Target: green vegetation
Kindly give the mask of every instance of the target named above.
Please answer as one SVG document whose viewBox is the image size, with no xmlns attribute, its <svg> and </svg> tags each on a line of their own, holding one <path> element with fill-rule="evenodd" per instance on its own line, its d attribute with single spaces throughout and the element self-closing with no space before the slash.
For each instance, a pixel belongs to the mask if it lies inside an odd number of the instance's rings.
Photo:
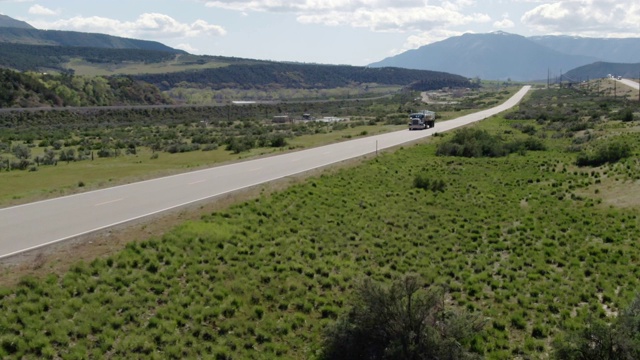
<svg viewBox="0 0 640 360">
<path fill-rule="evenodd" d="M 613 320 L 613 324 L 608 324 L 599 318 L 590 318 L 585 327 L 573 331 L 565 338 L 558 339 L 554 344 L 554 354 L 556 359 L 563 360 L 595 360 L 636 359 L 640 358 L 640 317 L 640 293 L 632 303 L 619 314 L 617 318 Z"/>
<path fill-rule="evenodd" d="M 457 131 L 451 139 L 440 144 L 436 150 L 436 154 L 442 156 L 484 157 L 499 157 L 518 152 L 522 153 L 526 150 L 544 150 L 545 146 L 539 138 L 528 137 L 524 140 L 520 139 L 509 142 L 505 142 L 499 135 L 490 135 L 487 131 L 476 129 L 465 129 Z"/>
<path fill-rule="evenodd" d="M 427 359 L 478 359 L 481 355 L 468 350 L 473 338 L 481 338 L 484 322 L 479 316 L 447 309 L 443 291 L 423 291 L 424 286 L 416 276 L 406 276 L 387 289 L 367 278 L 356 290 L 356 297 L 351 310 L 339 319 L 336 324 L 328 327 L 324 348 L 321 358 L 337 360 L 342 359 L 410 359 L 414 360 Z"/>
<path fill-rule="evenodd" d="M 141 64 L 155 64 L 173 61 L 177 53 L 158 50 L 127 49 L 101 48 L 87 44 L 83 46 L 58 46 L 46 44 L 40 45 L 31 45 L 8 42 L 0 42 L 0 66 L 6 68 L 22 71 L 55 71 L 65 73 L 72 72 L 74 68 L 68 68 L 67 63 L 74 59 L 82 59 L 96 67 L 100 67 L 105 64 L 122 64 L 128 62 L 133 62 Z M 8 28 L 0 28 L 0 37 L 3 32 Z"/>
<path fill-rule="evenodd" d="M 351 138 L 406 128 L 408 114 L 425 106 L 415 99 L 415 93 L 406 92 L 392 97 L 356 101 L 342 100 L 315 102 L 210 106 L 195 106 L 132 108 L 76 108 L 70 109 L 17 111 L 0 113 L 0 178 L 3 184 L 0 188 L 0 203 L 52 196 L 79 189 L 76 185 L 80 180 L 89 188 L 137 180 L 242 158 L 326 144 Z M 444 119 L 480 108 L 512 92 L 513 91 L 470 91 L 464 96 L 456 96 L 460 102 L 455 105 L 429 105 Z M 305 112 L 319 118 L 326 116 L 337 116 L 348 120 L 333 123 L 303 121 L 302 116 Z M 273 123 L 273 115 L 291 114 L 291 122 Z M 15 170 L 32 170 L 27 173 L 18 174 Z M 27 147 L 28 153 L 18 150 Z"/>
<path fill-rule="evenodd" d="M 170 104 L 174 102 L 161 93 L 156 87 L 125 77 L 113 77 L 109 78 L 73 76 L 65 74 L 57 75 L 35 73 L 31 72 L 21 73 L 10 70 L 0 69 L 0 108 L 25 107 L 103 106 L 116 105 L 145 105 Z"/>
<path fill-rule="evenodd" d="M 438 89 L 445 87 L 462 88 L 474 87 L 467 78 L 457 75 L 431 71 L 394 68 L 372 68 L 341 65 L 325 65 L 267 62 L 262 62 L 253 64 L 234 64 L 224 67 L 194 71 L 176 72 L 161 74 L 141 74 L 133 78 L 158 86 L 161 90 L 182 87 L 220 89 L 229 88 L 254 89 L 262 89 L 266 87 L 294 89 L 328 89 L 344 87 L 354 84 L 372 84 L 408 86 L 415 83 L 421 82 L 420 91 Z"/>
<path fill-rule="evenodd" d="M 437 148 L 461 133 L 442 134 L 430 142 L 379 155 L 357 167 L 331 171 L 281 192 L 255 199 L 183 224 L 161 237 L 129 244 L 124 251 L 86 263 L 77 263 L 67 274 L 23 279 L 18 286 L 0 289 L 0 358 L 71 358 L 83 356 L 121 358 L 274 358 L 307 359 L 320 358 L 327 329 L 345 329 L 349 315 L 372 307 L 357 305 L 359 282 L 372 280 L 371 292 L 385 297 L 395 281 L 413 273 L 434 289 L 446 289 L 441 298 L 455 313 L 480 315 L 486 322 L 485 330 L 461 341 L 469 352 L 491 359 L 561 357 L 563 346 L 571 350 L 585 343 L 569 341 L 583 335 L 588 323 L 601 334 L 626 335 L 637 341 L 636 290 L 640 284 L 638 230 L 640 223 L 637 192 L 626 191 L 625 197 L 637 199 L 631 207 L 605 206 L 607 190 L 630 188 L 640 177 L 638 123 L 610 119 L 607 115 L 634 104 L 590 98 L 568 90 L 537 90 L 514 112 L 504 117 L 492 117 L 473 127 L 508 144 L 532 137 L 544 145 L 539 151 L 515 151 L 500 157 L 436 156 Z M 630 156 L 598 166 L 576 166 L 579 152 L 613 140 L 628 144 Z M 426 191 L 415 187 L 418 174 L 425 179 L 446 181 L 446 191 Z M 431 292 L 414 292 L 428 304 Z M 610 334 L 603 324 L 612 324 Z M 26 150 L 19 147 L 13 157 Z"/>
</svg>

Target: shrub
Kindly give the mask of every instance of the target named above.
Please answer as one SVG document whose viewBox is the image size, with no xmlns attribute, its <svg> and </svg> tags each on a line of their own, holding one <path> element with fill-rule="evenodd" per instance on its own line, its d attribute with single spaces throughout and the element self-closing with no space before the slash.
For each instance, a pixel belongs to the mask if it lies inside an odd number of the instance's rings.
<svg viewBox="0 0 640 360">
<path fill-rule="evenodd" d="M 632 304 L 619 315 L 610 326 L 601 320 L 591 317 L 585 326 L 556 339 L 553 344 L 554 348 L 554 359 L 571 360 L 577 359 L 588 360 L 640 359 L 640 295 L 636 295 Z"/>
<path fill-rule="evenodd" d="M 634 120 L 634 113 L 632 108 L 626 108 L 622 110 L 617 114 L 616 119 L 625 122 L 630 122 Z"/>
<path fill-rule="evenodd" d="M 477 316 L 445 309 L 442 291 L 425 292 L 423 286 L 415 276 L 407 276 L 393 284 L 390 288 L 385 288 L 367 278 L 357 289 L 354 304 L 351 310 L 337 321 L 333 326 L 329 326 L 326 332 L 322 358 L 327 359 L 431 359 L 442 358 L 471 359 L 480 357 L 469 350 L 471 341 L 483 327 L 484 323 Z"/>
<path fill-rule="evenodd" d="M 608 163 L 614 163 L 631 155 L 631 146 L 628 144 L 619 140 L 614 140 L 600 145 L 593 151 L 583 151 L 577 155 L 576 164 L 579 166 L 599 166 Z"/>
<path fill-rule="evenodd" d="M 490 135 L 487 131 L 475 129 L 463 129 L 455 132 L 452 139 L 446 142 L 439 144 L 436 150 L 436 155 L 443 156 L 478 157 L 498 157 L 507 155 L 508 153 L 503 140 L 497 136 Z"/>
<path fill-rule="evenodd" d="M 430 190 L 434 192 L 444 192 L 445 188 L 446 188 L 446 184 L 443 180 L 439 179 L 431 179 L 430 175 L 426 174 L 417 174 L 414 179 L 414 187 L 426 190 Z"/>
</svg>

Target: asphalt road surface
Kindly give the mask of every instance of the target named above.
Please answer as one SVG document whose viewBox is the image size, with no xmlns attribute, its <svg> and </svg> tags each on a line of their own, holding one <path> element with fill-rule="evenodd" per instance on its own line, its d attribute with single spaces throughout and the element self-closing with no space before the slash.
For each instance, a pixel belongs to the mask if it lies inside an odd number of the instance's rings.
<svg viewBox="0 0 640 360">
<path fill-rule="evenodd" d="M 640 84 L 634 81 L 627 79 L 622 79 L 618 81 L 634 89 L 639 90 L 640 88 Z"/>
<path fill-rule="evenodd" d="M 379 150 L 392 147 L 481 120 L 515 106 L 529 90 L 531 86 L 525 86 L 515 95 L 499 106 L 455 119 L 436 123 L 435 128 L 419 131 L 403 130 L 275 156 L 231 164 L 192 172 L 94 191 L 12 207 L 0 209 L 0 258 L 2 258 L 131 221 L 237 190 L 271 181 L 335 163 L 373 153 Z"/>
</svg>

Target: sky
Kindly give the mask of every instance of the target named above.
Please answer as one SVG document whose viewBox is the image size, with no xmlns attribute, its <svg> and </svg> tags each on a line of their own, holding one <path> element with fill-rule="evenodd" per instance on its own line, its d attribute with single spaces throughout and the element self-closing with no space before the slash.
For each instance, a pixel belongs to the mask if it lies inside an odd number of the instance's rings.
<svg viewBox="0 0 640 360">
<path fill-rule="evenodd" d="M 484 33 L 503 31 L 524 36 L 545 35 L 562 35 L 592 37 L 640 37 L 640 0 L 572 0 L 558 1 L 534 0 L 233 0 L 0 0 L 0 13 L 44 30 L 66 30 L 101 33 L 123 37 L 157 41 L 193 54 L 225 56 L 267 60 L 364 66 L 405 51 L 466 33 Z"/>
</svg>

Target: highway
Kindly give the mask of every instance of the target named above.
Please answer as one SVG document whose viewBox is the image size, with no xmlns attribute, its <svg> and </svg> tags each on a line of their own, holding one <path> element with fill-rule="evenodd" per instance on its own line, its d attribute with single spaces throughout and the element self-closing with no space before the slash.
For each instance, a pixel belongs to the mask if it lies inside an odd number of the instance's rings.
<svg viewBox="0 0 640 360">
<path fill-rule="evenodd" d="M 335 163 L 369 154 L 429 136 L 436 132 L 444 132 L 474 122 L 479 121 L 515 106 L 529 90 L 531 86 L 525 86 L 519 92 L 502 104 L 493 108 L 447 121 L 437 122 L 435 128 L 419 131 L 406 130 L 362 138 L 281 155 L 247 161 L 161 178 L 63 197 L 0 209 L 0 259 L 131 221 L 196 202 L 274 180 L 301 173 Z"/>
<path fill-rule="evenodd" d="M 623 79 L 619 80 L 616 80 L 634 89 L 639 90 L 640 90 L 640 84 L 637 82 L 627 79 Z"/>
</svg>

